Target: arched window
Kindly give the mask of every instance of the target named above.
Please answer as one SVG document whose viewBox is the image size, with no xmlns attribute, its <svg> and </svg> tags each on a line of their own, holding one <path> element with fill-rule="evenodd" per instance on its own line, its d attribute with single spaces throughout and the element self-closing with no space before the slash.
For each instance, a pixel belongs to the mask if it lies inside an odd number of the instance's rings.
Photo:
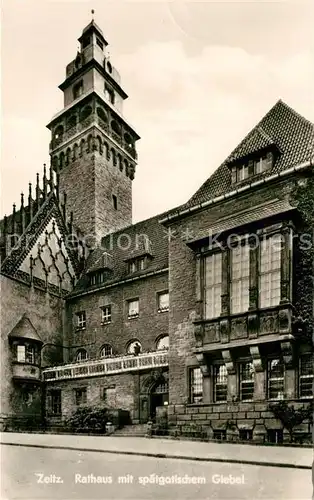
<svg viewBox="0 0 314 500">
<path fill-rule="evenodd" d="M 113 131 L 119 135 L 121 135 L 121 128 L 119 124 L 114 120 L 111 123 L 111 127 Z"/>
<path fill-rule="evenodd" d="M 61 141 L 63 136 L 64 130 L 63 126 L 61 125 L 59 125 L 55 130 L 54 135 L 54 139 L 56 140 Z"/>
<path fill-rule="evenodd" d="M 169 336 L 166 335 L 158 339 L 156 345 L 157 350 L 162 350 L 169 349 Z"/>
<path fill-rule="evenodd" d="M 142 348 L 141 344 L 139 341 L 135 339 L 128 344 L 127 349 L 127 353 L 130 354 L 138 354 L 141 352 Z"/>
<path fill-rule="evenodd" d="M 88 117 L 92 112 L 92 107 L 88 105 L 89 106 L 85 106 L 82 110 L 80 114 L 80 120 L 82 121 Z"/>
<path fill-rule="evenodd" d="M 78 349 L 76 356 L 76 360 L 77 362 L 81 362 L 86 360 L 88 359 L 88 355 L 86 350 L 84 349 L 80 349 L 79 351 Z"/>
<path fill-rule="evenodd" d="M 97 111 L 96 109 L 97 114 L 101 120 L 102 119 L 104 122 L 108 122 L 108 118 L 107 115 L 103 109 L 99 107 L 97 107 Z"/>
<path fill-rule="evenodd" d="M 76 125 L 77 120 L 76 115 L 71 115 L 67 120 L 66 125 L 68 130 L 69 129 L 70 129 Z"/>
<path fill-rule="evenodd" d="M 112 346 L 109 344 L 104 344 L 102 348 L 101 347 L 100 356 L 102 358 L 108 357 L 112 355 Z"/>
</svg>

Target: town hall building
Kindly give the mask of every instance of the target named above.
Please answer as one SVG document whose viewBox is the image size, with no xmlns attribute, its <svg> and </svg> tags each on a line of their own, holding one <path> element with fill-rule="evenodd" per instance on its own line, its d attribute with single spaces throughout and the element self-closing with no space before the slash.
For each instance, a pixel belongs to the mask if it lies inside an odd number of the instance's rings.
<svg viewBox="0 0 314 500">
<path fill-rule="evenodd" d="M 60 425 L 80 406 L 101 406 L 127 411 L 134 425 L 158 420 L 158 414 L 166 414 L 168 432 L 179 435 L 198 430 L 210 439 L 232 439 L 280 442 L 285 436 L 285 430 L 268 407 L 272 402 L 285 401 L 297 408 L 306 407 L 313 398 L 313 366 L 312 349 L 314 293 L 314 176 L 314 126 L 280 99 L 185 204 L 132 225 L 132 185 L 136 180 L 138 134 L 123 114 L 123 103 L 127 96 L 118 73 L 107 53 L 108 42 L 94 20 L 82 32 L 76 57 L 67 65 L 65 79 L 59 86 L 64 95 L 64 106 L 47 124 L 51 132 L 50 163 L 17 207 L 1 221 L 1 367 L 1 422 L 27 414 L 44 420 L 51 426 Z M 306 421 L 300 432 L 310 433 L 310 426 Z"/>
</svg>

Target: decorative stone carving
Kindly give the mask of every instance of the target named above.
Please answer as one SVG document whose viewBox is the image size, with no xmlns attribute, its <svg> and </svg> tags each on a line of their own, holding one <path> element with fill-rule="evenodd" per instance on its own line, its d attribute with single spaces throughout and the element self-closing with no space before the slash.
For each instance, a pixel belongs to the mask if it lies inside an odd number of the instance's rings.
<svg viewBox="0 0 314 500">
<path fill-rule="evenodd" d="M 227 369 L 228 375 L 232 375 L 236 373 L 235 368 L 235 366 L 231 355 L 231 351 L 229 350 L 223 350 L 222 352 L 222 356 Z"/>
<path fill-rule="evenodd" d="M 249 338 L 255 338 L 258 336 L 259 322 L 259 318 L 257 314 L 255 313 L 249 313 L 248 316 L 247 320 L 248 330 L 248 334 Z"/>
<path fill-rule="evenodd" d="M 287 367 L 291 367 L 293 362 L 293 349 L 291 341 L 285 341 L 281 342 L 281 349 L 284 362 L 284 363 Z"/>
<path fill-rule="evenodd" d="M 220 321 L 220 339 L 222 343 L 227 343 L 229 342 L 230 324 L 229 319 L 225 319 Z"/>
<path fill-rule="evenodd" d="M 257 346 L 250 346 L 250 353 L 252 357 L 253 367 L 254 365 L 254 370 L 257 372 L 261 372 L 263 371 L 262 360 L 259 349 L 259 348 L 258 344 Z"/>
<path fill-rule="evenodd" d="M 289 309 L 281 309 L 279 312 L 279 333 L 283 334 L 284 333 L 291 333 L 291 310 Z"/>
<path fill-rule="evenodd" d="M 260 330 L 259 328 L 260 335 L 278 333 L 279 329 L 278 322 L 278 312 L 276 311 L 277 312 L 262 314 L 260 316 Z"/>
<path fill-rule="evenodd" d="M 248 335 L 247 325 L 247 321 L 246 317 L 241 317 L 239 318 L 235 318 L 231 320 L 231 328 L 230 339 L 242 339 L 247 337 Z"/>
<path fill-rule="evenodd" d="M 218 321 L 213 323 L 209 323 L 204 325 L 204 333 L 203 344 L 219 342 L 220 338 L 219 333 L 219 325 Z"/>
<path fill-rule="evenodd" d="M 196 345 L 198 346 L 203 345 L 204 331 L 204 329 L 203 324 L 198 323 L 200 324 L 194 324 L 194 333 L 196 341 Z"/>
</svg>

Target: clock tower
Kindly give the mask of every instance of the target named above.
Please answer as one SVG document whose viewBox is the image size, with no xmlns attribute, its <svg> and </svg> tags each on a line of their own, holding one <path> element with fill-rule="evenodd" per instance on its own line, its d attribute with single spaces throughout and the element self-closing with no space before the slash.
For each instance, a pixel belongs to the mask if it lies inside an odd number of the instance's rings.
<svg viewBox="0 0 314 500">
<path fill-rule="evenodd" d="M 65 192 L 67 207 L 73 213 L 73 224 L 86 236 L 94 237 L 98 241 L 106 234 L 123 228 L 132 224 L 132 182 L 134 178 L 137 160 L 136 141 L 140 138 L 123 115 L 123 103 L 127 96 L 121 85 L 120 76 L 112 64 L 107 52 L 108 44 L 101 30 L 93 20 L 84 29 L 79 39 L 80 47 L 74 60 L 66 66 L 66 77 L 59 87 L 64 92 L 64 108 L 53 117 L 48 126 L 51 132 L 50 153 L 52 165 L 59 179 L 59 187 L 60 195 Z"/>
</svg>

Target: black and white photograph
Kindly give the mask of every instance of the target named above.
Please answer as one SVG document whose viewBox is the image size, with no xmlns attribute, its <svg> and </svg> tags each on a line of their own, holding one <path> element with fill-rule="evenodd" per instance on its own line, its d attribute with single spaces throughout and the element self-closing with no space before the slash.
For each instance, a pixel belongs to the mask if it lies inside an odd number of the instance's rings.
<svg viewBox="0 0 314 500">
<path fill-rule="evenodd" d="M 313 423 L 314 259 L 314 6 L 313 0 L 3 0 L 1 8 L 1 210 L 0 219 L 1 303 L 0 498 L 6 500 L 314 500 Z"/>
</svg>

